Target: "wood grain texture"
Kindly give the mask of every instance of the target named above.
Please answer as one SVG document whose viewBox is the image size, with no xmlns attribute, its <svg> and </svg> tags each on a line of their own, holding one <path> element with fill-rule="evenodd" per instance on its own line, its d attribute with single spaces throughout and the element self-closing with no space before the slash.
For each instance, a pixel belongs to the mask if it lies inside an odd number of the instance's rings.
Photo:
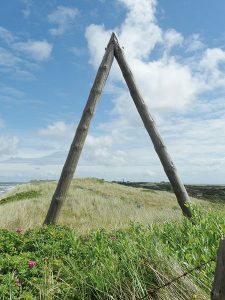
<svg viewBox="0 0 225 300">
<path fill-rule="evenodd" d="M 79 124 L 76 131 L 75 136 L 72 143 L 65 163 L 56 189 L 51 202 L 47 215 L 45 219 L 44 224 L 56 223 L 63 203 L 64 202 L 79 159 L 89 129 L 90 124 L 95 112 L 96 107 L 108 76 L 111 68 L 114 57 L 114 33 L 113 33 L 108 44 L 103 58 L 99 68 L 93 85 L 88 98 L 87 103 L 85 107 Z"/>
<path fill-rule="evenodd" d="M 153 143 L 155 150 L 157 153 L 162 164 L 166 174 L 170 182 L 183 213 L 187 217 L 191 218 L 190 200 L 185 187 L 182 182 L 179 176 L 176 168 L 170 156 L 162 139 L 154 121 L 138 89 L 134 79 L 133 75 L 124 55 L 123 51 L 120 46 L 116 37 L 115 38 L 115 57 L 119 65 L 130 92 L 132 98 L 139 113 L 141 117 L 145 127 Z"/>
<path fill-rule="evenodd" d="M 217 263 L 215 273 L 214 281 L 212 290 L 211 295 L 211 299 L 214 300 L 225 300 L 225 238 L 220 241 L 219 251 L 218 249 Z"/>
</svg>

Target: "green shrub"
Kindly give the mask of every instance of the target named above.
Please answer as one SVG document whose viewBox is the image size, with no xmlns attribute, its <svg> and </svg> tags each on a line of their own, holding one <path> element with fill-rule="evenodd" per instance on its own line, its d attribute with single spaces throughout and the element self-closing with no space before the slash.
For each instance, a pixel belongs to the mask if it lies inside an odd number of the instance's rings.
<svg viewBox="0 0 225 300">
<path fill-rule="evenodd" d="M 108 233 L 104 230 L 95 231 L 88 236 L 77 236 L 73 229 L 63 226 L 44 226 L 40 228 L 29 230 L 24 233 L 0 230 L 0 291 L 1 299 L 48 299 L 128 299 L 144 296 L 147 290 L 156 288 L 165 282 L 179 275 L 183 272 L 216 256 L 219 240 L 225 232 L 225 222 L 223 217 L 212 212 L 207 213 L 195 209 L 192 221 L 184 218 L 182 222 L 170 222 L 159 225 L 155 225 L 147 228 L 133 222 L 127 230 L 119 230 Z M 211 263 L 204 269 L 196 272 L 189 276 L 189 281 L 182 280 L 159 293 L 162 299 L 204 299 L 209 294 L 213 278 L 215 263 Z M 29 261 L 33 262 L 34 266 L 29 268 Z"/>
<path fill-rule="evenodd" d="M 4 204 L 9 202 L 22 200 L 26 199 L 30 199 L 35 198 L 39 196 L 40 196 L 41 192 L 40 191 L 32 190 L 30 191 L 17 193 L 13 195 L 5 197 L 5 198 L 0 199 L 0 204 Z"/>
</svg>

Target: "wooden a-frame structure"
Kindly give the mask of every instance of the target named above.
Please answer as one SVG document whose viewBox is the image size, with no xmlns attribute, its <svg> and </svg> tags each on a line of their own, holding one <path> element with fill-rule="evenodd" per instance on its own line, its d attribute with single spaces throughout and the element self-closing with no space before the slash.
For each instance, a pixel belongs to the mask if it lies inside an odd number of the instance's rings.
<svg viewBox="0 0 225 300">
<path fill-rule="evenodd" d="M 133 75 L 125 58 L 123 51 L 120 46 L 116 35 L 112 33 L 104 55 L 91 90 L 74 138 L 72 143 L 65 163 L 48 211 L 44 224 L 56 223 L 61 208 L 64 201 L 75 171 L 80 155 L 81 154 L 91 121 L 94 115 L 96 107 L 109 74 L 113 61 L 114 57 L 116 58 L 136 107 L 141 117 L 145 127 L 150 137 L 172 187 L 184 215 L 189 218 L 191 217 L 190 199 L 184 186 L 178 174 L 174 164 L 159 133 L 154 121 L 136 85 Z"/>
</svg>

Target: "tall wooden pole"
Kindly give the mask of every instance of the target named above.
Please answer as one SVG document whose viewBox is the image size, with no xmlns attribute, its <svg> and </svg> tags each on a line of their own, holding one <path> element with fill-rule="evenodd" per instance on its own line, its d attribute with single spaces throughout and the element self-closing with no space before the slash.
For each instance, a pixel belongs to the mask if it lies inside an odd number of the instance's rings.
<svg viewBox="0 0 225 300">
<path fill-rule="evenodd" d="M 160 159 L 166 174 L 171 184 L 179 204 L 182 210 L 184 215 L 189 218 L 191 217 L 190 200 L 186 190 L 178 174 L 174 164 L 158 131 L 155 123 L 152 117 L 149 112 L 147 107 L 138 89 L 134 79 L 133 75 L 125 58 L 123 51 L 120 46 L 116 37 L 115 37 L 115 47 L 114 49 L 115 53 L 115 57 L 119 65 L 130 92 L 132 98 L 141 117 L 145 127 L 154 145 L 154 147 Z"/>
<path fill-rule="evenodd" d="M 100 66 L 97 73 L 95 80 L 89 95 L 87 103 L 85 107 L 79 124 L 77 128 L 75 136 L 72 143 L 65 163 L 62 172 L 56 189 L 54 194 L 46 217 L 44 223 L 45 224 L 55 223 L 59 215 L 60 210 L 64 201 L 76 168 L 83 146 L 87 135 L 91 120 L 93 116 L 99 99 L 110 71 L 114 57 L 114 33 L 113 33 L 108 44 L 103 58 Z"/>
<path fill-rule="evenodd" d="M 217 262 L 216 267 L 214 281 L 212 290 L 211 295 L 211 300 L 225 300 L 225 238 L 222 238 L 220 242 L 217 258 Z"/>
</svg>

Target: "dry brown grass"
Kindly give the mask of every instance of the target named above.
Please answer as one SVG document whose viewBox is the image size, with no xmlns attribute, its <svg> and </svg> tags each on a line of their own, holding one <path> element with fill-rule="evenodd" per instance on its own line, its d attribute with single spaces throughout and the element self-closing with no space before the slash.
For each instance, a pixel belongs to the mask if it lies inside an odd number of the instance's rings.
<svg viewBox="0 0 225 300">
<path fill-rule="evenodd" d="M 170 220 L 178 220 L 183 216 L 177 202 L 175 196 L 171 193 L 159 191 L 154 191 L 124 186 L 114 183 L 105 182 L 97 179 L 89 178 L 85 179 L 74 179 L 71 185 L 68 196 L 61 212 L 58 223 L 68 225 L 73 227 L 81 234 L 87 234 L 90 230 L 100 228 L 110 229 L 119 228 L 126 228 L 130 222 L 139 222 L 143 224 L 149 224 L 157 222 L 162 222 Z M 34 191 L 41 191 L 40 196 L 32 199 L 26 199 L 7 203 L 0 205 L 0 227 L 14 230 L 17 226 L 25 229 L 42 225 L 43 221 L 48 209 L 54 190 L 56 186 L 56 182 L 44 182 L 38 181 L 18 186 L 7 195 L 3 195 L 0 199 L 9 195 L 13 195 L 20 192 Z M 203 202 L 197 201 L 207 206 L 207 202 Z"/>
</svg>

